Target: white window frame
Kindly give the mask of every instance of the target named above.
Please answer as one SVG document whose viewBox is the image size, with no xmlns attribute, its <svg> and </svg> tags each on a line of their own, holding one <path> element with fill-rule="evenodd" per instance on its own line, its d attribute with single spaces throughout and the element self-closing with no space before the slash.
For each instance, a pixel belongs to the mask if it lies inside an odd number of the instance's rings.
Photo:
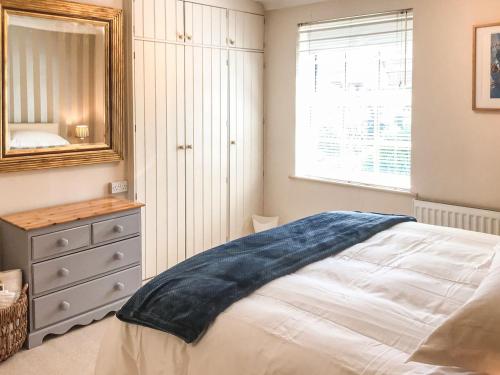
<svg viewBox="0 0 500 375">
<path fill-rule="evenodd" d="M 412 152 L 410 148 L 410 160 L 409 165 L 410 167 L 409 186 L 402 187 L 388 186 L 355 180 L 345 179 L 339 179 L 305 174 L 300 171 L 298 167 L 298 142 L 301 142 L 298 138 L 298 129 L 299 125 L 298 120 L 298 100 L 297 96 L 298 84 L 299 45 L 297 40 L 296 56 L 297 58 L 296 66 L 297 68 L 295 78 L 295 111 L 294 134 L 294 151 L 292 157 L 292 171 L 291 178 L 302 180 L 309 180 L 338 185 L 343 185 L 354 186 L 367 189 L 381 191 L 390 191 L 403 194 L 414 195 L 411 191 L 412 175 Z M 299 24 L 298 28 L 305 25 L 312 25 L 318 23 L 334 22 L 344 20 L 354 20 L 363 18 L 407 12 L 411 12 L 413 21 L 413 9 L 404 9 L 402 10 L 345 18 L 326 21 L 320 21 L 303 24 Z M 413 41 L 404 48 L 413 48 Z M 413 126 L 413 115 L 411 115 L 411 126 Z M 413 86 L 411 82 L 411 90 L 413 94 Z M 410 143 L 412 141 L 411 132 L 410 133 Z M 411 106 L 413 111 L 413 100 Z"/>
</svg>

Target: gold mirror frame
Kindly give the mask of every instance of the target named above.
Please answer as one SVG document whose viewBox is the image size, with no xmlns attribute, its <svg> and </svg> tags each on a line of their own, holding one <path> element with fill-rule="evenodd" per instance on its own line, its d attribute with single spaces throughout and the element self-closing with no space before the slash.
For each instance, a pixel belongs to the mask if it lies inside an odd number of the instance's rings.
<svg viewBox="0 0 500 375">
<path fill-rule="evenodd" d="M 122 10 L 78 3 L 61 0 L 0 0 L 1 43 L 2 55 L 2 67 L 1 72 L 2 90 L 1 94 L 2 110 L 0 132 L 0 173 L 28 170 L 41 169 L 111 162 L 123 160 L 124 140 L 124 70 L 123 27 Z M 66 150 L 57 150 L 44 153 L 27 153 L 23 155 L 10 154 L 4 149 L 7 120 L 7 65 L 8 57 L 6 32 L 8 12 L 19 12 L 46 17 L 78 19 L 91 22 L 105 23 L 109 31 L 106 43 L 109 47 L 107 55 L 107 65 L 106 116 L 109 121 L 110 143 L 109 147 L 97 149 L 84 150 L 77 148 Z"/>
</svg>

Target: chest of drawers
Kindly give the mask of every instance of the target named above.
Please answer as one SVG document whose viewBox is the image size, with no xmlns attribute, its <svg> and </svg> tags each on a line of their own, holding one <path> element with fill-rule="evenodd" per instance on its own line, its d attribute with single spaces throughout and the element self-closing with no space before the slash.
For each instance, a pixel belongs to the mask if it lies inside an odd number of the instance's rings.
<svg viewBox="0 0 500 375">
<path fill-rule="evenodd" d="M 141 204 L 116 198 L 104 198 L 102 199 L 55 207 L 0 217 L 0 247 L 4 269 L 20 268 L 23 272 L 23 281 L 29 283 L 29 324 L 28 347 L 32 348 L 41 344 L 44 337 L 49 334 L 63 334 L 74 325 L 85 325 L 102 318 L 109 313 L 118 310 L 125 302 L 141 285 Z"/>
</svg>

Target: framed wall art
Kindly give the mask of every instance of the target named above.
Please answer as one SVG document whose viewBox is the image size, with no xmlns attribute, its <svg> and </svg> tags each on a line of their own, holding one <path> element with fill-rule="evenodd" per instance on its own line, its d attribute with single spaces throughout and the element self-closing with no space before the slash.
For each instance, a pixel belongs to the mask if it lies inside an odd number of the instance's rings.
<svg viewBox="0 0 500 375">
<path fill-rule="evenodd" d="M 500 23 L 495 24 L 479 25 L 474 27 L 473 72 L 473 110 L 500 110 Z"/>
</svg>

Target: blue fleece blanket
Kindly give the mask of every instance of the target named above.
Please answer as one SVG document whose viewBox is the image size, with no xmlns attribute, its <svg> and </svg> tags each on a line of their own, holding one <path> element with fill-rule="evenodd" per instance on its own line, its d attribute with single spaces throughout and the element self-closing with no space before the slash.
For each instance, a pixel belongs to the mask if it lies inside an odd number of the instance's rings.
<svg viewBox="0 0 500 375">
<path fill-rule="evenodd" d="M 270 281 L 294 272 L 305 266 L 338 253 L 351 246 L 364 241 L 376 234 L 399 223 L 416 220 L 412 217 L 353 212 L 327 212 L 299 220 L 274 229 L 252 235 L 230 242 L 194 256 L 159 275 L 136 292 L 117 314 L 118 318 L 126 322 L 138 324 L 170 333 L 179 337 L 188 343 L 198 340 L 220 313 L 237 301 L 247 296 Z"/>
</svg>

